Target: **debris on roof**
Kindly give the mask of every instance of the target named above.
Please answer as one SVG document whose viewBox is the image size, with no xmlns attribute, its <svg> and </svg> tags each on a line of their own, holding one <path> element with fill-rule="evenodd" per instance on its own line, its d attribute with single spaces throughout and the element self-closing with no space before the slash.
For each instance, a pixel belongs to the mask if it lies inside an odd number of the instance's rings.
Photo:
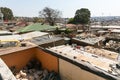
<svg viewBox="0 0 120 80">
<path fill-rule="evenodd" d="M 110 59 L 117 60 L 117 59 L 119 55 L 118 53 L 110 51 L 103 49 L 95 48 L 90 46 L 86 46 L 85 49 L 86 52 L 98 55 L 102 57 L 105 57 Z"/>
<path fill-rule="evenodd" d="M 72 39 L 74 43 L 76 41 L 78 42 L 75 44 L 79 44 L 79 42 L 82 43 L 84 43 L 88 45 L 94 45 L 101 41 L 105 39 L 105 38 L 101 36 L 99 37 L 97 37 L 97 36 L 90 33 L 85 34 L 87 33 L 83 33 L 76 36 L 76 37 Z M 75 40 L 75 41 L 74 42 L 74 40 Z"/>
<path fill-rule="evenodd" d="M 60 80 L 60 77 L 56 72 L 52 71 L 50 72 L 46 69 L 42 69 L 41 66 L 42 68 L 41 64 L 42 63 L 40 63 L 36 60 L 31 60 L 23 69 L 18 72 L 14 72 L 13 70 L 13 72 L 17 80 L 24 80 L 22 79 L 29 80 L 54 80 L 52 79 L 56 80 Z"/>
<path fill-rule="evenodd" d="M 72 60 L 75 62 L 76 62 L 80 64 L 86 65 L 87 66 L 94 71 L 96 68 L 98 68 L 96 69 L 100 71 L 96 71 L 102 73 L 106 72 L 104 73 L 107 74 L 112 75 L 117 76 L 115 75 L 119 76 L 120 75 L 119 71 L 120 72 L 120 70 L 117 68 L 116 68 L 113 70 L 113 68 L 109 66 L 114 64 L 116 65 L 120 63 L 116 60 L 112 60 L 111 58 L 116 58 L 118 55 L 116 53 L 105 50 L 101 50 L 105 52 L 104 53 L 102 52 L 97 51 L 98 49 L 92 48 L 92 50 L 90 52 L 85 49 L 88 47 L 85 48 L 81 46 L 77 46 L 73 45 L 74 46 L 64 45 L 60 45 L 62 46 L 58 46 L 47 49 L 48 50 L 55 53 L 56 54 L 57 54 Z M 98 52 L 95 54 L 92 52 L 96 52 L 96 51 Z M 113 71 L 115 70 L 116 70 L 119 72 Z M 101 55 L 103 56 L 100 56 Z"/>
</svg>

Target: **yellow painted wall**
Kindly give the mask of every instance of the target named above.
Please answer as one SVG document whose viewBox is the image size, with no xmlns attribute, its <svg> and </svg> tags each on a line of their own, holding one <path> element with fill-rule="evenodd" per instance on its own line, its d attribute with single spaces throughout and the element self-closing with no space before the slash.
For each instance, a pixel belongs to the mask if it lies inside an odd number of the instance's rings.
<svg viewBox="0 0 120 80">
<path fill-rule="evenodd" d="M 34 53 L 35 48 L 31 48 L 33 49 L 29 49 L 21 51 L 15 52 L 13 53 L 0 56 L 2 59 L 7 65 L 9 67 L 15 66 L 17 70 L 19 70 L 23 68 L 33 57 L 34 59 L 34 55 L 35 51 Z"/>
<path fill-rule="evenodd" d="M 55 70 L 53 71 L 58 72 L 58 58 L 54 56 L 43 51 L 39 49 L 36 49 L 37 53 L 36 51 L 36 57 L 41 63 L 43 68 L 48 69 L 50 71 Z"/>
<path fill-rule="evenodd" d="M 19 70 L 23 68 L 32 58 L 34 58 L 38 59 L 40 63 L 41 63 L 43 68 L 46 69 L 50 70 L 48 71 L 53 71 L 58 72 L 58 58 L 47 53 L 37 48 L 31 48 L 33 49 L 29 49 L 21 51 L 15 52 L 13 53 L 0 56 L 7 65 L 9 67 L 15 66 L 17 70 Z"/>
<path fill-rule="evenodd" d="M 84 70 L 66 61 L 61 59 L 59 59 L 59 70 L 62 80 L 105 80 L 105 79 L 94 74 Z"/>
<path fill-rule="evenodd" d="M 32 58 L 36 58 L 37 59 L 41 62 L 42 66 L 44 69 L 48 69 L 49 71 L 53 71 L 58 72 L 59 70 L 62 80 L 105 80 L 105 79 L 89 72 L 82 69 L 64 60 L 60 59 L 59 59 L 56 57 L 52 55 L 45 52 L 38 48 L 33 48 L 31 49 L 24 50 L 22 51 L 16 52 L 9 54 L 5 54 L 7 55 L 0 56 L 3 60 L 8 66 L 9 67 L 14 66 L 18 69 L 16 70 L 19 70 L 25 66 Z"/>
</svg>

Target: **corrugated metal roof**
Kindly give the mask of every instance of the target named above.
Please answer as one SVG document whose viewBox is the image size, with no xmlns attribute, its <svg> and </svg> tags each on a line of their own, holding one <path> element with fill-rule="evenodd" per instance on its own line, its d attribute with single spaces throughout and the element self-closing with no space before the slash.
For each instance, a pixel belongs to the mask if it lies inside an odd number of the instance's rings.
<svg viewBox="0 0 120 80">
<path fill-rule="evenodd" d="M 0 36 L 0 40 L 2 41 L 9 40 L 21 40 L 22 39 L 20 35 L 7 35 L 3 36 Z"/>
<path fill-rule="evenodd" d="M 63 39 L 64 38 L 53 36 L 52 36 L 46 35 L 48 36 L 44 36 L 35 38 L 32 40 L 30 41 L 38 45 L 40 45 L 53 42 L 58 41 Z"/>
<path fill-rule="evenodd" d="M 37 31 L 41 31 L 45 30 L 54 29 L 57 27 L 55 26 L 43 25 L 40 24 L 40 23 L 37 23 L 29 25 L 22 29 L 18 30 L 18 32 L 24 32 Z"/>
<path fill-rule="evenodd" d="M 7 40 L 26 40 L 30 39 L 41 36 L 49 34 L 44 32 L 34 31 L 36 32 L 31 32 L 19 35 L 8 35 L 0 36 L 0 40 L 4 41 Z"/>
<path fill-rule="evenodd" d="M 0 31 L 0 35 L 5 34 L 12 34 L 12 32 L 6 31 Z"/>
<path fill-rule="evenodd" d="M 106 26 L 94 25 L 96 26 L 91 26 L 91 28 L 98 28 L 109 29 L 109 28 L 116 29 L 120 29 L 120 26 Z"/>
<path fill-rule="evenodd" d="M 25 40 L 32 39 L 33 38 L 45 35 L 49 34 L 48 33 L 36 31 L 32 32 L 31 32 L 23 34 L 20 36 Z"/>
</svg>

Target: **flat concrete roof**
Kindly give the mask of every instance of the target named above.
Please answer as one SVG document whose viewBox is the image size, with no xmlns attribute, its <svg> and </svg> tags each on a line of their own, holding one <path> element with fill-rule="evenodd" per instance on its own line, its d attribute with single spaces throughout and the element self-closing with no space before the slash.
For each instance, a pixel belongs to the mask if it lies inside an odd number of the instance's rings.
<svg viewBox="0 0 120 80">
<path fill-rule="evenodd" d="M 119 55 L 119 53 L 114 52 L 107 50 L 103 49 L 95 48 L 91 46 L 86 46 L 85 49 L 85 51 L 89 53 L 98 55 L 104 57 L 114 60 L 118 60 L 117 59 Z"/>
<path fill-rule="evenodd" d="M 12 47 L 4 48 L 0 48 L 0 55 L 4 55 L 16 52 L 28 49 L 37 47 L 38 46 L 34 44 L 29 42 L 24 42 L 22 43 L 26 43 L 27 46 L 23 47 Z"/>
<path fill-rule="evenodd" d="M 83 50 L 79 49 L 75 49 L 72 47 L 68 45 L 60 45 L 62 46 L 58 46 L 47 49 L 48 50 L 57 54 L 58 55 L 63 56 L 71 60 L 73 60 L 73 62 L 78 62 L 76 63 L 82 64 L 86 66 L 87 66 L 94 71 L 98 70 L 97 71 L 97 72 L 104 73 L 110 76 L 114 76 L 114 78 L 116 73 L 112 71 L 112 67 L 111 69 L 110 64 L 118 64 L 118 61 L 109 59 L 110 58 L 103 57 L 95 54 L 89 53 Z"/>
<path fill-rule="evenodd" d="M 39 45 L 40 45 L 53 42 L 58 41 L 63 39 L 63 38 L 55 36 L 45 35 L 47 36 L 43 36 L 32 39 L 31 42 L 36 44 Z"/>
<path fill-rule="evenodd" d="M 111 30 L 111 32 L 116 33 L 120 33 L 120 29 L 115 29 Z"/>
<path fill-rule="evenodd" d="M 94 25 L 95 26 L 91 26 L 91 28 L 95 28 L 108 29 L 120 29 L 120 26 L 106 26 Z"/>
<path fill-rule="evenodd" d="M 0 35 L 5 34 L 12 34 L 12 32 L 6 31 L 0 31 Z"/>
<path fill-rule="evenodd" d="M 78 35 L 74 38 L 72 39 L 74 40 L 82 42 L 87 44 L 94 45 L 100 41 L 105 39 L 106 38 L 101 36 L 99 37 L 98 37 L 95 35 L 91 33 L 82 33 Z"/>
<path fill-rule="evenodd" d="M 93 38 L 87 38 L 83 39 L 79 38 L 72 38 L 75 40 L 85 43 L 92 45 L 94 45 L 100 41 L 106 39 L 103 37 L 97 37 Z"/>
</svg>

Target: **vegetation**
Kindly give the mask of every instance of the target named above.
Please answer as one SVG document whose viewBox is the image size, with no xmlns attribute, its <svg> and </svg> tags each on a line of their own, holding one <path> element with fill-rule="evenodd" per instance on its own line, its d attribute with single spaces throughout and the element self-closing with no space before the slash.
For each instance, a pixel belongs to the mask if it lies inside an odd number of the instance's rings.
<svg viewBox="0 0 120 80">
<path fill-rule="evenodd" d="M 90 18 L 91 14 L 89 10 L 85 8 L 80 8 L 82 9 L 78 9 L 75 14 L 74 18 L 70 18 L 68 22 L 68 23 L 77 24 L 82 24 L 83 26 L 83 31 L 85 31 L 85 25 L 90 23 Z M 87 26 L 86 28 L 88 28 Z"/>
<path fill-rule="evenodd" d="M 45 21 L 41 18 L 37 17 L 33 17 L 33 22 L 36 23 L 43 23 Z"/>
<path fill-rule="evenodd" d="M 70 23 L 73 24 L 75 23 L 74 18 L 70 18 L 68 22 L 69 25 Z"/>
<path fill-rule="evenodd" d="M 90 21 L 90 16 L 91 14 L 89 10 L 85 8 L 80 8 L 82 9 L 78 9 L 75 14 L 74 20 L 76 24 L 88 24 Z"/>
<path fill-rule="evenodd" d="M 60 19 L 61 13 L 59 10 L 57 10 L 47 7 L 46 7 L 41 11 L 39 13 L 40 17 L 46 19 L 44 20 L 50 24 L 48 25 L 54 26 L 57 20 Z"/>
<path fill-rule="evenodd" d="M 55 33 L 55 34 L 59 34 L 63 33 L 68 34 L 72 32 L 73 31 L 67 28 L 62 30 L 63 29 L 56 28 Z"/>
<path fill-rule="evenodd" d="M 4 16 L 3 19 L 6 20 L 12 20 L 13 18 L 13 13 L 11 9 L 6 7 L 1 7 L 1 12 L 2 12 Z"/>
</svg>

